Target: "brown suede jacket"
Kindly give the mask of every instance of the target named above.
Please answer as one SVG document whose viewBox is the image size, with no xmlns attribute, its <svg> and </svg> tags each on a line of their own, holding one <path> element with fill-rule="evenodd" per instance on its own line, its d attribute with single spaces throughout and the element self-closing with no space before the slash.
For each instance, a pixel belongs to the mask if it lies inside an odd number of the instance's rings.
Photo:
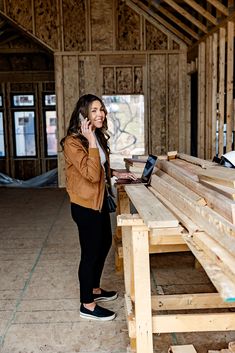
<svg viewBox="0 0 235 353">
<path fill-rule="evenodd" d="M 64 149 L 66 180 L 66 188 L 71 202 L 89 208 L 96 210 L 101 210 L 103 202 L 105 187 L 105 173 L 103 168 L 101 165 L 100 157 L 98 148 L 89 148 L 88 152 L 77 137 L 69 136 L 65 140 Z M 110 178 L 110 168 L 108 168 L 109 180 Z M 106 157 L 109 163 L 109 157 L 107 153 Z"/>
</svg>

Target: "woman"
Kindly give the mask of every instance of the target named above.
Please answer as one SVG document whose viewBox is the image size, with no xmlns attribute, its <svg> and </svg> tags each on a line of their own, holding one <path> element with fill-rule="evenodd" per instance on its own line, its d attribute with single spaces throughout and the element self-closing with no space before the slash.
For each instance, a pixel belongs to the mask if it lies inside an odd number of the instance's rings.
<svg viewBox="0 0 235 353">
<path fill-rule="evenodd" d="M 80 285 L 80 316 L 84 318 L 107 321 L 115 318 L 116 314 L 112 311 L 95 304 L 101 301 L 108 301 L 116 299 L 118 295 L 116 291 L 106 291 L 100 288 L 100 281 L 102 272 L 106 258 L 112 243 L 112 236 L 109 212 L 107 205 L 107 187 L 111 193 L 111 177 L 115 176 L 119 178 L 129 178 L 136 179 L 132 173 L 122 173 L 110 169 L 109 160 L 109 154 L 107 126 L 107 111 L 102 100 L 98 97 L 91 94 L 87 94 L 80 97 L 72 114 L 66 136 L 61 140 L 61 144 L 64 151 L 65 160 L 66 182 L 67 191 L 70 197 L 72 217 L 78 227 L 81 250 L 81 257 L 78 274 Z"/>
</svg>

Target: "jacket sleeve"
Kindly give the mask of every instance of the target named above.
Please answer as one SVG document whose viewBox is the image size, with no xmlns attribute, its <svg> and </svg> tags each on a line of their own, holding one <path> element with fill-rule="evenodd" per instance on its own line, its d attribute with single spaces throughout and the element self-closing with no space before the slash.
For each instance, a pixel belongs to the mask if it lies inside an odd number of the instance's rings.
<svg viewBox="0 0 235 353">
<path fill-rule="evenodd" d="M 87 152 L 78 139 L 73 138 L 69 138 L 65 140 L 64 151 L 65 158 L 69 166 L 73 165 L 76 170 L 82 175 L 82 177 L 90 181 L 91 182 L 95 183 L 100 181 L 102 169 L 99 152 L 98 148 L 89 148 Z"/>
</svg>

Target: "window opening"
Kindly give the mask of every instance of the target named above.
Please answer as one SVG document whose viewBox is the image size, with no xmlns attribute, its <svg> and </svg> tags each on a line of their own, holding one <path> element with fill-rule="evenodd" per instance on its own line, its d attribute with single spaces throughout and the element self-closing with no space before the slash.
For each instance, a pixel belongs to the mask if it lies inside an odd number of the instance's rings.
<svg viewBox="0 0 235 353">
<path fill-rule="evenodd" d="M 43 98 L 44 108 L 45 127 L 46 141 L 46 155 L 49 156 L 56 156 L 57 154 L 57 116 L 55 107 L 56 105 L 56 95 L 54 94 L 49 94 L 45 93 Z"/>
<path fill-rule="evenodd" d="M 145 148 L 144 115 L 144 95 L 105 95 L 102 97 L 108 112 L 108 129 L 110 137 L 109 141 L 111 152 L 111 160 L 112 164 L 118 165 L 122 166 L 124 157 L 131 157 L 134 155 L 145 155 Z"/>
</svg>

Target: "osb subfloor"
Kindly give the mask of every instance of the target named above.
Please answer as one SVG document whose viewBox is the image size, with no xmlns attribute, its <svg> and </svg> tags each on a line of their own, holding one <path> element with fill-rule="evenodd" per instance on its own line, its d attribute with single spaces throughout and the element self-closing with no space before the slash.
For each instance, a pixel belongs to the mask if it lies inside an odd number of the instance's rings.
<svg viewBox="0 0 235 353">
<path fill-rule="evenodd" d="M 117 289 L 120 295 L 116 301 L 104 304 L 108 308 L 114 309 L 117 313 L 117 317 L 114 321 L 105 323 L 87 321 L 79 318 L 79 291 L 77 279 L 77 270 L 79 259 L 79 246 L 76 226 L 71 219 L 69 203 L 65 190 L 57 189 L 14 189 L 0 188 L 0 318 L 0 353 L 37 353 L 41 352 L 58 353 L 122 353 L 126 352 L 129 343 L 123 300 L 124 288 L 122 275 L 115 273 L 113 249 L 108 256 L 103 277 L 102 286 L 108 289 Z M 190 253 L 151 255 L 151 272 L 152 292 L 162 291 L 166 294 L 181 293 L 192 293 L 214 291 L 213 287 L 203 271 L 194 267 L 194 259 Z M 226 348 L 229 341 L 235 340 L 235 332 L 215 332 L 211 333 L 163 334 L 154 336 L 154 352 L 161 353 L 166 353 L 170 345 L 176 345 L 193 344 L 199 353 L 206 353 L 208 349 L 217 349 Z M 112 223 L 115 227 L 115 218 Z"/>
</svg>

